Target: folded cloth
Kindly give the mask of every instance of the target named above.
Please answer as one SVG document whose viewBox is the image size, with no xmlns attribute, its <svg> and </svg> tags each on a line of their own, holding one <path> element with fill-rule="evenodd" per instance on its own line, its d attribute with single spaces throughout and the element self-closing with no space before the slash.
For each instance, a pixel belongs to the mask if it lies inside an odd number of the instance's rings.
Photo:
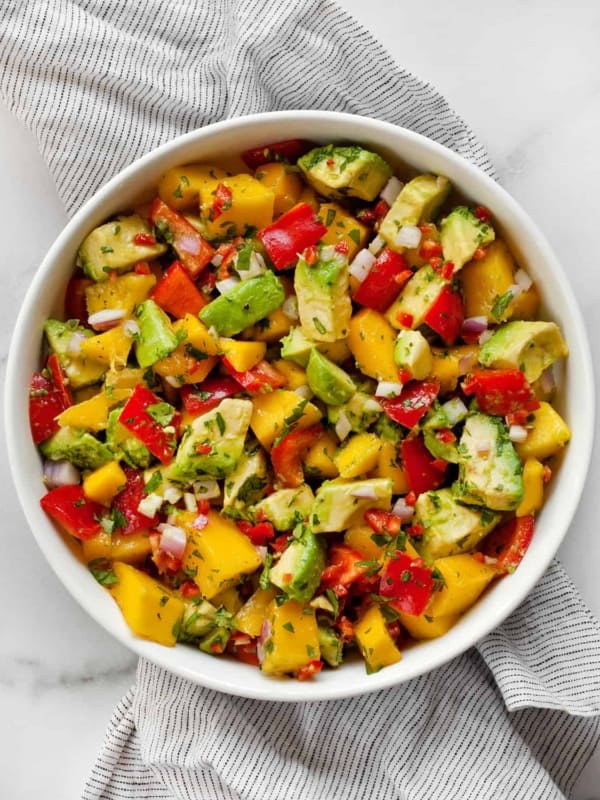
<svg viewBox="0 0 600 800">
<path fill-rule="evenodd" d="M 236 698 L 199 687 L 141 660 L 135 685 L 116 708 L 101 752 L 83 793 L 85 800 L 104 798 L 295 800 L 475 798 L 536 800 L 567 797 L 600 738 L 600 629 L 559 564 L 555 561 L 534 591 L 510 618 L 469 652 L 429 674 L 395 688 L 341 701 L 284 704 Z M 483 147 L 435 90 L 396 65 L 370 34 L 331 0 L 129 0 L 0 0 L 0 90 L 7 105 L 34 131 L 68 212 L 73 212 L 112 175 L 139 156 L 176 135 L 222 118 L 275 109 L 326 108 L 380 118 L 413 129 L 453 149 L 493 176 L 493 169 Z"/>
</svg>

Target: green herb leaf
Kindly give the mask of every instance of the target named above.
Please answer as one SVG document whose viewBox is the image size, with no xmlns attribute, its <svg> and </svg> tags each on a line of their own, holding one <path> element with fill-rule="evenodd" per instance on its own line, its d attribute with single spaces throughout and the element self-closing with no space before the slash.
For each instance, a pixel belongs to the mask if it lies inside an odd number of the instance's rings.
<svg viewBox="0 0 600 800">
<path fill-rule="evenodd" d="M 160 402 L 147 406 L 146 411 L 162 428 L 169 425 L 172 420 L 175 413 L 174 407 L 165 402 Z"/>
</svg>

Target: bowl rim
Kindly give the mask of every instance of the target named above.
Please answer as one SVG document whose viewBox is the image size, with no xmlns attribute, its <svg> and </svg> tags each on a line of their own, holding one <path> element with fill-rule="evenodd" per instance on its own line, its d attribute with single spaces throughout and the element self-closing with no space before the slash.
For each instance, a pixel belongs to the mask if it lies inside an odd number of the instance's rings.
<svg viewBox="0 0 600 800">
<path fill-rule="evenodd" d="M 22 302 L 11 339 L 7 363 L 5 389 L 5 425 L 8 456 L 17 495 L 31 531 L 46 559 L 65 588 L 96 622 L 131 650 L 175 674 L 211 689 L 238 696 L 275 701 L 311 701 L 343 698 L 372 692 L 400 684 L 438 668 L 466 651 L 505 620 L 533 589 L 552 560 L 572 520 L 582 493 L 591 458 L 594 438 L 595 392 L 591 352 L 581 312 L 561 265 L 546 238 L 528 214 L 506 190 L 472 163 L 448 148 L 418 133 L 394 124 L 364 116 L 331 111 L 288 110 L 253 114 L 217 122 L 176 137 L 140 157 L 115 175 L 82 205 L 55 239 L 39 266 Z M 579 352 L 580 385 L 578 389 L 582 396 L 584 438 L 578 442 L 579 456 L 577 473 L 569 476 L 569 491 L 566 497 L 561 522 L 550 543 L 530 566 L 526 576 L 517 571 L 502 581 L 510 580 L 512 591 L 484 617 L 469 621 L 469 640 L 448 634 L 428 643 L 430 656 L 427 665 L 412 664 L 399 672 L 391 666 L 350 684 L 344 678 L 331 684 L 268 681 L 264 686 L 245 686 L 242 677 L 239 683 L 220 677 L 217 670 L 200 673 L 177 662 L 176 651 L 135 637 L 123 625 L 116 626 L 99 613 L 92 593 L 67 580 L 62 561 L 46 536 L 53 525 L 46 519 L 46 530 L 40 524 L 40 509 L 32 508 L 26 492 L 27 478 L 24 473 L 22 428 L 13 424 L 18 406 L 23 402 L 17 378 L 20 345 L 31 336 L 28 325 L 40 294 L 56 266 L 65 243 L 76 229 L 127 180 L 140 174 L 155 161 L 193 142 L 201 148 L 203 140 L 223 132 L 269 122 L 299 123 L 318 120 L 328 123 L 346 123 L 355 140 L 353 128 L 361 127 L 402 140 L 449 163 L 476 183 L 483 183 L 511 215 L 516 215 L 535 238 L 535 244 L 568 303 L 570 321 Z M 398 140 L 398 155 L 402 157 L 401 144 Z"/>
</svg>

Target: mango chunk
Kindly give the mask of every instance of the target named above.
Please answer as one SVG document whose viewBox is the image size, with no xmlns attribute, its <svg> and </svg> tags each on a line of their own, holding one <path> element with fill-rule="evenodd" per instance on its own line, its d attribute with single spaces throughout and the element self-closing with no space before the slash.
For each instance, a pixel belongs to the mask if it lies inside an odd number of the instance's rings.
<svg viewBox="0 0 600 800">
<path fill-rule="evenodd" d="M 206 238 L 216 240 L 244 234 L 248 228 L 264 228 L 272 222 L 274 209 L 274 192 L 269 188 L 248 174 L 238 174 L 206 185 L 200 189 L 201 212 Z M 231 201 L 221 208 L 221 213 L 215 215 L 213 207 L 218 184 L 222 184 L 231 192 Z"/>
<path fill-rule="evenodd" d="M 250 426 L 262 446 L 269 449 L 275 439 L 284 429 L 286 419 L 290 418 L 297 410 L 300 404 L 305 401 L 292 391 L 279 389 L 252 398 L 253 410 Z M 301 418 L 294 424 L 299 428 L 306 428 L 321 420 L 321 411 L 311 403 L 306 403 Z"/>
<path fill-rule="evenodd" d="M 354 478 L 373 470 L 377 463 L 381 446 L 381 441 L 375 434 L 364 433 L 351 436 L 343 446 L 338 449 L 333 458 L 335 464 L 342 478 Z"/>
<path fill-rule="evenodd" d="M 354 634 L 358 645 L 365 660 L 368 673 L 374 673 L 384 667 L 395 663 L 401 660 L 402 655 L 388 631 L 381 609 L 376 605 L 372 605 L 363 615 L 355 625 Z"/>
<path fill-rule="evenodd" d="M 569 427 L 560 415 L 548 402 L 541 401 L 540 406 L 533 414 L 533 420 L 526 441 L 516 444 L 516 450 L 521 459 L 534 458 L 542 460 L 554 455 L 564 447 L 570 439 L 571 435 Z"/>
<path fill-rule="evenodd" d="M 86 476 L 83 482 L 83 489 L 84 493 L 89 499 L 108 507 L 111 503 L 113 498 L 127 485 L 127 476 L 117 461 L 111 461 L 95 470 Z"/>
<path fill-rule="evenodd" d="M 206 187 L 213 187 L 216 182 L 228 176 L 226 171 L 215 166 L 204 164 L 188 164 L 168 170 L 158 184 L 158 194 L 165 203 L 175 210 L 192 210 L 198 208 L 200 192 Z"/>
<path fill-rule="evenodd" d="M 84 559 L 88 564 L 98 559 L 123 562 L 130 564 L 142 564 L 152 551 L 148 533 L 141 531 L 123 536 L 116 533 L 110 534 L 103 531 L 95 537 L 82 541 L 82 548 Z"/>
<path fill-rule="evenodd" d="M 460 617 L 460 614 L 452 614 L 441 617 L 433 617 L 427 612 L 417 616 L 407 614 L 403 612 L 399 612 L 399 620 L 408 633 L 415 639 L 430 639 L 437 638 L 443 635 L 454 626 Z"/>
<path fill-rule="evenodd" d="M 102 333 L 83 340 L 80 346 L 81 354 L 85 357 L 90 358 L 114 368 L 122 368 L 126 366 L 129 354 L 134 340 L 126 332 L 123 323 Z"/>
<path fill-rule="evenodd" d="M 147 299 L 156 283 L 156 277 L 152 274 L 147 275 L 134 273 L 128 273 L 106 281 L 92 284 L 86 288 L 85 293 L 87 310 L 89 315 L 105 309 L 121 309 L 125 311 L 126 316 L 130 316 L 135 307 Z"/>
<path fill-rule="evenodd" d="M 544 483 L 544 465 L 535 458 L 527 458 L 524 465 L 522 476 L 524 492 L 522 500 L 516 511 L 516 516 L 519 517 L 534 514 L 541 508 L 543 503 Z"/>
<path fill-rule="evenodd" d="M 57 421 L 61 427 L 72 427 L 97 432 L 105 429 L 107 425 L 110 403 L 108 398 L 105 393 L 101 392 L 88 399 L 67 408 L 58 416 Z"/>
<path fill-rule="evenodd" d="M 493 566 L 481 562 L 469 554 L 460 554 L 437 559 L 433 566 L 441 573 L 445 584 L 440 591 L 435 592 L 426 610 L 427 614 L 435 618 L 462 613 L 472 606 L 486 587 L 497 575 L 497 571 Z"/>
<path fill-rule="evenodd" d="M 314 610 L 294 600 L 289 600 L 280 606 L 272 602 L 269 613 L 270 633 L 264 644 L 265 657 L 261 667 L 266 674 L 277 675 L 296 672 L 310 661 L 319 659 L 320 651 L 317 622 Z"/>
<path fill-rule="evenodd" d="M 310 448 L 304 460 L 304 466 L 307 474 L 321 478 L 334 478 L 339 475 L 339 471 L 333 459 L 335 453 L 339 444 L 337 437 L 331 431 L 325 431 L 319 438 L 315 444 Z"/>
<path fill-rule="evenodd" d="M 398 457 L 398 451 L 396 446 L 393 442 L 386 440 L 382 440 L 377 459 L 377 463 L 370 477 L 383 478 L 390 478 L 392 481 L 392 494 L 404 494 L 408 493 L 409 489 L 406 473 L 402 466 Z"/>
<path fill-rule="evenodd" d="M 323 203 L 319 209 L 318 216 L 327 228 L 327 232 L 321 239 L 322 243 L 328 245 L 336 245 L 342 241 L 348 248 L 348 258 L 351 262 L 357 252 L 365 245 L 369 236 L 369 229 L 353 216 L 336 203 Z"/>
<path fill-rule="evenodd" d="M 303 188 L 303 183 L 299 175 L 295 172 L 290 171 L 289 166 L 280 162 L 273 162 L 259 166 L 255 173 L 255 178 L 266 187 L 272 191 L 274 196 L 274 205 L 273 212 L 276 217 L 286 212 L 299 202 L 299 198 Z"/>
<path fill-rule="evenodd" d="M 258 341 L 243 341 L 224 337 L 220 337 L 219 342 L 223 356 L 226 358 L 236 371 L 241 372 L 248 371 L 264 358 L 266 351 L 266 343 Z"/>
<path fill-rule="evenodd" d="M 440 393 L 444 394 L 454 391 L 458 384 L 459 377 L 466 374 L 477 362 L 479 351 L 479 345 L 460 345 L 450 348 L 432 348 L 433 363 L 431 373 L 431 377 L 437 380 L 440 384 Z"/>
<path fill-rule="evenodd" d="M 363 309 L 351 318 L 347 340 L 348 346 L 356 362 L 359 369 L 367 375 L 379 381 L 399 382 L 398 369 L 394 359 L 394 350 L 397 334 L 383 315 L 371 309 Z"/>
<path fill-rule="evenodd" d="M 250 636 L 255 637 L 260 635 L 262 627 L 275 595 L 275 589 L 262 589 L 258 588 L 235 614 L 234 622 L 238 630 Z"/>
</svg>

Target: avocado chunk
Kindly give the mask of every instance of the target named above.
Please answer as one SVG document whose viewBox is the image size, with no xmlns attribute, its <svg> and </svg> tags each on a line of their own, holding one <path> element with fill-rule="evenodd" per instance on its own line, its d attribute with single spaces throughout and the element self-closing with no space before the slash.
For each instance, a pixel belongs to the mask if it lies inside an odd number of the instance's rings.
<svg viewBox="0 0 600 800">
<path fill-rule="evenodd" d="M 167 356 L 177 348 L 179 342 L 168 317 L 165 313 L 151 298 L 141 303 L 136 310 L 136 315 L 139 327 L 139 335 L 135 345 L 137 361 L 142 368 L 146 368 Z"/>
<path fill-rule="evenodd" d="M 119 418 L 122 408 L 115 408 L 109 413 L 106 434 L 106 444 L 113 452 L 116 458 L 123 461 L 131 467 L 145 469 L 149 466 L 152 459 L 151 453 L 138 438 L 130 434 L 127 428 L 119 422 Z"/>
<path fill-rule="evenodd" d="M 401 368 L 408 370 L 414 380 L 422 380 L 428 376 L 431 372 L 433 367 L 433 359 L 431 349 L 428 342 L 420 331 L 410 330 L 400 330 L 397 336 L 394 352 L 394 359 L 396 364 Z"/>
<path fill-rule="evenodd" d="M 356 386 L 350 377 L 346 372 L 323 355 L 314 348 L 311 352 L 306 370 L 308 385 L 317 397 L 327 404 L 339 405 L 348 401 L 356 391 Z"/>
<path fill-rule="evenodd" d="M 308 265 L 304 258 L 300 257 L 295 271 L 294 286 L 298 303 L 298 309 L 302 330 L 306 337 L 316 342 L 333 342 L 347 337 L 352 310 L 349 288 L 348 263 L 346 257 L 327 246 L 321 249 L 318 261 L 312 265 Z"/>
<path fill-rule="evenodd" d="M 457 445 L 453 442 L 445 442 L 440 440 L 436 435 L 435 430 L 427 429 L 424 432 L 424 443 L 427 449 L 435 459 L 442 459 L 450 463 L 458 464 L 460 460 Z"/>
<path fill-rule="evenodd" d="M 448 487 L 434 491 L 424 492 L 418 496 L 415 506 L 415 522 L 422 525 L 424 529 L 423 536 L 416 546 L 423 559 L 428 563 L 432 563 L 435 559 L 466 552 L 473 550 L 484 536 L 499 522 L 501 515 L 485 508 L 473 509 L 460 504 Z"/>
<path fill-rule="evenodd" d="M 210 603 L 206 600 L 202 599 L 185 600 L 184 611 L 178 635 L 178 641 L 189 642 L 193 641 L 208 634 L 215 626 L 215 618 L 218 610 Z"/>
<path fill-rule="evenodd" d="M 236 467 L 225 482 L 224 487 L 223 504 L 224 508 L 232 507 L 240 509 L 258 502 L 263 496 L 267 483 L 267 464 L 264 451 L 256 444 L 253 448 L 244 450 Z"/>
<path fill-rule="evenodd" d="M 376 478 L 367 480 L 351 481 L 344 481 L 337 479 L 323 483 L 317 491 L 309 519 L 312 528 L 315 533 L 343 531 L 354 524 L 363 524 L 363 513 L 370 508 L 380 508 L 389 509 L 391 503 L 392 489 L 392 480 L 387 478 Z M 354 495 L 358 491 L 363 494 L 367 492 L 372 496 L 368 497 Z"/>
<path fill-rule="evenodd" d="M 406 327 L 416 329 L 424 322 L 424 318 L 437 299 L 443 288 L 447 285 L 447 281 L 428 264 L 416 271 L 406 284 L 400 295 L 385 313 L 385 317 L 394 328 L 399 329 Z M 401 319 L 412 319 L 410 325 L 402 323 Z"/>
<path fill-rule="evenodd" d="M 64 322 L 53 319 L 48 319 L 43 327 L 51 350 L 55 353 L 72 389 L 82 388 L 100 381 L 106 370 L 106 365 L 81 355 L 77 351 L 77 340 L 84 337 L 89 338 L 94 335 L 92 331 L 81 326 L 74 320 Z"/>
<path fill-rule="evenodd" d="M 358 433 L 366 432 L 370 426 L 378 420 L 382 412 L 382 408 L 375 398 L 361 391 L 356 391 L 346 403 L 339 405 L 330 405 L 327 410 L 328 420 L 334 427 L 339 420 L 342 413 L 345 414 L 353 432 Z"/>
<path fill-rule="evenodd" d="M 94 470 L 113 460 L 114 456 L 111 450 L 90 433 L 77 428 L 63 427 L 50 438 L 40 445 L 40 450 L 46 458 L 55 461 L 66 459 L 78 468 Z"/>
<path fill-rule="evenodd" d="M 281 357 L 294 363 L 304 368 L 307 366 L 310 355 L 315 343 L 307 338 L 300 327 L 293 327 L 286 336 L 281 339 Z"/>
<path fill-rule="evenodd" d="M 204 307 L 198 316 L 209 327 L 214 328 L 220 336 L 232 336 L 240 332 L 245 328 L 256 323 L 281 306 L 285 299 L 285 291 L 281 282 L 273 272 L 269 270 L 262 275 L 243 281 Z"/>
<path fill-rule="evenodd" d="M 123 273 L 133 269 L 136 262 L 152 260 L 166 252 L 167 246 L 158 242 L 151 244 L 137 244 L 134 239 L 141 234 L 147 237 L 152 235 L 151 228 L 145 220 L 138 215 L 117 218 L 95 229 L 83 240 L 78 253 L 78 263 L 88 277 L 98 282 L 107 280 L 111 272 Z"/>
<path fill-rule="evenodd" d="M 414 178 L 405 185 L 384 218 L 379 229 L 379 234 L 384 238 L 391 249 L 400 252 L 405 249 L 394 242 L 401 228 L 405 226 L 416 226 L 434 218 L 450 192 L 451 185 L 446 177 L 424 174 Z"/>
<path fill-rule="evenodd" d="M 339 666 L 342 662 L 343 658 L 343 642 L 341 639 L 330 626 L 319 623 L 318 628 L 318 636 L 321 654 L 321 658 L 330 666 L 334 668 Z"/>
<path fill-rule="evenodd" d="M 387 415 L 382 414 L 377 421 L 373 430 L 382 440 L 391 442 L 397 445 L 404 437 L 404 428 L 390 419 Z"/>
<path fill-rule="evenodd" d="M 518 507 L 523 495 L 522 465 L 501 419 L 481 413 L 474 413 L 466 419 L 458 447 L 459 461 L 459 478 L 452 488 L 453 493 L 461 502 L 471 505 L 482 505 L 494 510 L 510 510 Z"/>
<path fill-rule="evenodd" d="M 319 586 L 322 572 L 325 567 L 325 544 L 321 539 L 315 536 L 309 526 L 299 525 L 290 543 L 277 562 L 271 569 L 269 573 L 269 578 L 272 583 L 286 593 L 289 597 L 304 603 L 309 601 Z"/>
<path fill-rule="evenodd" d="M 273 524 L 276 530 L 283 531 L 289 531 L 297 524 L 309 516 L 315 499 L 312 490 L 305 484 L 298 488 L 277 490 L 258 503 L 254 508 L 254 512 L 257 517 L 264 517 Z"/>
<path fill-rule="evenodd" d="M 219 478 L 228 476 L 234 471 L 242 455 L 244 444 L 252 413 L 252 404 L 250 400 L 225 398 L 217 407 L 194 419 L 181 440 L 173 465 L 173 479 L 190 482 L 206 474 Z M 211 448 L 206 453 L 198 452 L 206 448 Z"/>
<path fill-rule="evenodd" d="M 495 368 L 516 368 L 523 371 L 529 383 L 537 380 L 546 369 L 558 359 L 568 355 L 568 348 L 557 325 L 553 322 L 519 320 L 506 323 L 498 328 L 482 347 L 479 354 L 479 361 L 483 366 Z"/>
<path fill-rule="evenodd" d="M 339 199 L 345 197 L 354 197 L 369 201 L 374 200 L 392 175 L 392 169 L 379 155 L 357 146 L 337 146 L 332 144 L 313 149 L 300 158 L 297 163 L 309 184 L 322 196 L 333 199 Z"/>
<path fill-rule="evenodd" d="M 457 206 L 451 212 L 441 223 L 440 232 L 440 239 L 445 260 L 454 263 L 455 273 L 466 263 L 471 260 L 476 250 L 489 244 L 495 239 L 495 233 L 493 227 L 487 222 L 480 219 L 466 206 Z"/>
</svg>

